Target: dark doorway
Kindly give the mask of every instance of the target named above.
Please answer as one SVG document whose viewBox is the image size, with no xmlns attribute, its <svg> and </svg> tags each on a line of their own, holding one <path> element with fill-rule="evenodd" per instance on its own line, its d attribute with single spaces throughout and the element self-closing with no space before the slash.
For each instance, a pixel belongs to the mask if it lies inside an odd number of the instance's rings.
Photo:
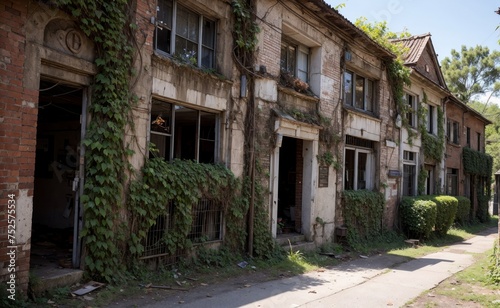
<svg viewBox="0 0 500 308">
<path fill-rule="evenodd" d="M 302 187 L 303 166 L 302 149 L 302 140 L 288 137 L 283 137 L 282 144 L 280 149 L 279 164 L 278 200 L 278 228 L 277 233 L 300 232 L 301 228 Z"/>
<path fill-rule="evenodd" d="M 78 203 L 80 191 L 78 181 L 82 162 L 80 158 L 82 126 L 81 127 L 83 94 L 82 88 L 75 87 L 52 81 L 42 80 L 40 83 L 35 169 L 31 248 L 31 269 L 35 270 L 40 267 L 73 268 L 79 266 L 79 255 L 75 258 L 74 251 L 75 240 L 80 223 L 80 216 Z"/>
</svg>

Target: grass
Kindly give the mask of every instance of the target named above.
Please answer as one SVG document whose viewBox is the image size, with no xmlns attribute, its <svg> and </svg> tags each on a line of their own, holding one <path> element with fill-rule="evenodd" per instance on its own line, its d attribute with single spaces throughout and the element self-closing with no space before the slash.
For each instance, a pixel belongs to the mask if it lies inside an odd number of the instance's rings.
<svg viewBox="0 0 500 308">
<path fill-rule="evenodd" d="M 214 284 L 230 278 L 249 275 L 257 272 L 264 273 L 268 280 L 305 273 L 337 265 L 342 261 L 320 253 L 326 253 L 345 256 L 345 259 L 356 258 L 361 254 L 367 255 L 385 252 L 410 258 L 417 258 L 430 253 L 435 252 L 450 244 L 471 238 L 478 232 L 497 225 L 499 217 L 493 217 L 488 223 L 471 225 L 463 228 L 452 228 L 445 237 L 431 237 L 416 249 L 408 246 L 404 241 L 404 236 L 393 231 L 385 232 L 378 238 L 368 243 L 361 243 L 356 250 L 346 249 L 335 243 L 326 244 L 313 251 L 308 252 L 294 251 L 287 247 L 281 252 L 280 256 L 270 260 L 265 260 L 237 257 L 232 252 L 224 251 L 217 252 L 211 251 L 204 255 L 199 262 L 175 268 L 160 268 L 156 270 L 140 269 L 131 274 L 128 280 L 119 285 L 108 285 L 97 292 L 92 292 L 89 296 L 93 297 L 93 301 L 84 301 L 81 297 L 72 298 L 67 288 L 53 290 L 36 301 L 37 307 L 52 306 L 46 304 L 49 299 L 63 305 L 74 307 L 97 307 L 144 294 L 144 289 L 140 288 L 139 284 L 153 284 L 171 286 L 182 288 L 190 288 L 201 283 L 208 284 Z M 240 268 L 237 264 L 244 260 L 248 263 L 244 268 Z"/>
<path fill-rule="evenodd" d="M 472 304 L 478 305 L 482 307 L 500 307 L 500 302 L 498 302 L 500 291 L 500 286 L 491 283 L 488 278 L 488 268 L 490 265 L 490 258 L 492 250 L 482 254 L 475 255 L 476 259 L 475 263 L 469 267 L 446 280 L 434 289 L 426 292 L 419 297 L 411 301 L 407 306 L 430 307 L 436 307 L 438 306 L 434 301 L 438 300 L 440 304 L 439 307 L 447 306 L 468 306 Z"/>
</svg>

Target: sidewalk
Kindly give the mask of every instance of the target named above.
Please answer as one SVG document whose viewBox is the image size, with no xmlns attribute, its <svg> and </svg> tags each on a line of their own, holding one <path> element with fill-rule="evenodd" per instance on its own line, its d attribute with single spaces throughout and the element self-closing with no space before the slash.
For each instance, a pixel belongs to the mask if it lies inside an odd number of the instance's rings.
<svg viewBox="0 0 500 308">
<path fill-rule="evenodd" d="M 449 246 L 441 251 L 407 262 L 402 257 L 384 254 L 343 263 L 331 269 L 247 286 L 218 287 L 214 286 L 201 287 L 174 298 L 167 298 L 154 304 L 142 306 L 148 308 L 182 306 L 191 308 L 228 307 L 254 307 L 265 308 L 278 307 L 282 308 L 289 307 L 400 307 L 423 292 L 434 287 L 447 278 L 473 264 L 474 260 L 473 253 L 482 253 L 492 248 L 497 235 L 497 227 L 482 232 L 469 240 Z"/>
</svg>

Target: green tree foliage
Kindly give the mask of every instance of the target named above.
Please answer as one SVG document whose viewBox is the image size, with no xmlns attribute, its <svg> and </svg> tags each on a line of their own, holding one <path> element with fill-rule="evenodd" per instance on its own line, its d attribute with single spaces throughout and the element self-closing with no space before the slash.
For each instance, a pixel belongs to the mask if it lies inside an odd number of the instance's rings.
<svg viewBox="0 0 500 308">
<path fill-rule="evenodd" d="M 500 90 L 500 73 L 500 51 L 490 51 L 488 47 L 480 46 L 466 48 L 463 44 L 460 51 L 453 49 L 450 57 L 445 57 L 440 64 L 447 84 L 452 93 L 456 95 L 461 100 L 466 103 L 470 102 L 479 95 L 499 96 Z"/>
</svg>

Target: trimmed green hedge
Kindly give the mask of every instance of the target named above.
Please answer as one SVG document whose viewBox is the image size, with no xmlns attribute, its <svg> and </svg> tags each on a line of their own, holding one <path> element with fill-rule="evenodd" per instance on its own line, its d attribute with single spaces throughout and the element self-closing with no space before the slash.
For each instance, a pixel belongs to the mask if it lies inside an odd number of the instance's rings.
<svg viewBox="0 0 500 308">
<path fill-rule="evenodd" d="M 461 196 L 455 196 L 458 202 L 457 206 L 457 210 L 455 218 L 455 223 L 461 226 L 468 225 L 470 222 L 470 213 L 471 203 L 469 198 Z"/>
<path fill-rule="evenodd" d="M 403 197 L 400 207 L 400 210 L 403 228 L 409 238 L 417 238 L 421 239 L 426 238 L 430 235 L 436 222 L 437 210 L 437 206 L 435 202 L 431 200 L 422 200 L 417 197 Z"/>
<path fill-rule="evenodd" d="M 436 223 L 434 229 L 435 233 L 439 236 L 444 236 L 452 225 L 455 219 L 456 213 L 457 213 L 458 201 L 455 197 L 451 196 L 441 196 L 421 196 L 426 200 L 431 200 L 435 202 L 437 206 Z"/>
<path fill-rule="evenodd" d="M 348 233 L 347 238 L 348 244 L 352 247 L 357 243 L 371 239 L 380 234 L 382 230 L 382 220 L 385 203 L 385 199 L 382 193 L 365 190 L 347 190 L 343 192 L 343 207 L 345 224 L 348 228 Z"/>
</svg>

